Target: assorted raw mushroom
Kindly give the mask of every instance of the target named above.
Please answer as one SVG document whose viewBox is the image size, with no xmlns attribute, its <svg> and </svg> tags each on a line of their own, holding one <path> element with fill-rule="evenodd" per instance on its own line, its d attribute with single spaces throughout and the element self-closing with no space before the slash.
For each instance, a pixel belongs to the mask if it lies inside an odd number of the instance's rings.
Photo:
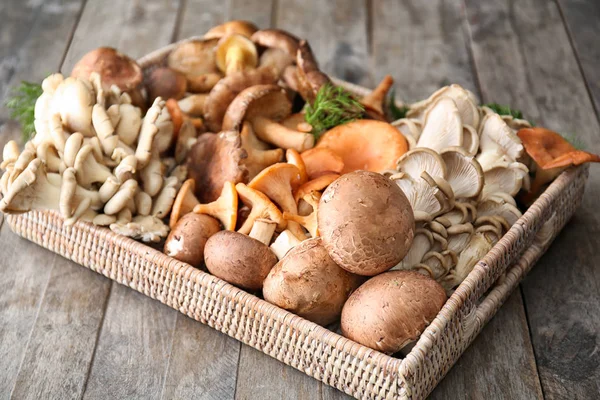
<svg viewBox="0 0 600 400">
<path fill-rule="evenodd" d="M 426 99 L 408 106 L 405 117 L 390 123 L 387 98 L 394 79 L 387 75 L 372 93 L 361 98 L 333 85 L 321 70 L 308 43 L 281 29 L 260 29 L 247 21 L 231 21 L 209 30 L 202 38 L 180 42 L 158 64 L 145 71 L 133 60 L 111 48 L 99 48 L 83 56 L 67 79 L 56 73 L 42 81 L 43 93 L 35 103 L 35 135 L 21 151 L 14 140 L 3 149 L 0 210 L 11 214 L 41 209 L 58 211 L 68 227 L 79 219 L 145 242 L 161 242 L 166 254 L 249 291 L 282 308 L 322 325 L 338 323 L 346 337 L 383 352 L 394 353 L 414 342 L 443 306 L 447 297 L 521 216 L 515 197 L 527 205 L 566 167 L 600 159 L 574 148 L 553 132 L 531 126 L 529 122 L 478 104 L 474 94 L 456 84 L 441 88 Z"/>
</svg>

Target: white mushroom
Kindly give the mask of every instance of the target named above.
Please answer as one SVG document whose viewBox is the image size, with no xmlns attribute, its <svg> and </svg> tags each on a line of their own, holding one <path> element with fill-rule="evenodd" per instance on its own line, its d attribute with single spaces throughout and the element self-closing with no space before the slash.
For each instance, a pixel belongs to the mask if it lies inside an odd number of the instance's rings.
<svg viewBox="0 0 600 400">
<path fill-rule="evenodd" d="M 431 177 L 440 177 L 445 178 L 447 173 L 446 166 L 440 154 L 428 148 L 417 148 L 406 153 L 397 161 L 397 170 L 406 174 L 414 180 L 418 180 L 420 178 L 423 171 L 427 172 Z"/>
<path fill-rule="evenodd" d="M 480 154 L 476 157 L 484 172 L 499 164 L 516 161 L 521 155 L 523 151 L 523 146 L 520 139 L 498 114 L 492 113 L 486 115 L 483 119 L 479 130 L 480 142 Z"/>
<path fill-rule="evenodd" d="M 140 239 L 145 242 L 159 242 L 161 239 L 166 237 L 169 231 L 168 227 L 158 218 L 151 216 L 135 216 L 130 223 L 120 224 L 114 223 L 110 225 L 110 229 L 115 232 L 135 239 Z"/>
<path fill-rule="evenodd" d="M 53 105 L 59 114 L 63 124 L 71 132 L 79 132 L 88 137 L 94 136 L 94 130 L 92 126 L 92 110 L 95 100 L 93 92 L 89 83 L 81 79 L 72 77 L 68 77 L 58 85 L 54 94 L 52 101 Z"/>
<path fill-rule="evenodd" d="M 130 146 L 134 145 L 140 131 L 142 124 L 141 109 L 130 104 L 119 104 L 119 109 L 120 119 L 115 131 L 121 141 L 127 145 Z"/>
<path fill-rule="evenodd" d="M 521 188 L 524 180 L 528 174 L 528 170 L 526 166 L 519 162 L 505 162 L 497 164 L 492 168 L 488 169 L 484 174 L 484 184 L 482 194 L 483 199 L 487 198 L 488 194 L 499 192 L 503 192 L 512 196 L 516 195 Z"/>
<path fill-rule="evenodd" d="M 428 109 L 441 97 L 447 97 L 453 100 L 457 107 L 463 124 L 473 127 L 478 127 L 480 117 L 477 105 L 477 99 L 473 93 L 456 84 L 453 84 L 439 89 L 435 92 L 427 99 L 410 105 L 410 109 L 407 113 L 407 117 L 421 119 Z"/>
<path fill-rule="evenodd" d="M 442 151 L 441 156 L 447 170 L 446 178 L 454 193 L 455 198 L 460 199 L 474 198 L 478 196 L 483 188 L 484 180 L 484 175 L 480 165 L 473 157 L 468 155 L 462 148 L 449 148 Z"/>
<path fill-rule="evenodd" d="M 424 118 L 423 129 L 417 143 L 417 147 L 426 147 L 438 151 L 453 146 L 462 146 L 463 142 L 463 127 L 459 111 L 456 105 L 452 99 L 447 97 L 441 97 L 426 111 Z"/>
<path fill-rule="evenodd" d="M 443 191 L 429 175 L 424 171 L 419 179 L 414 180 L 408 175 L 401 172 L 390 177 L 402 190 L 408 199 L 413 209 L 415 221 L 429 221 L 438 215 L 450 210 L 453 206 L 454 198 L 450 199 L 445 191 Z"/>
<path fill-rule="evenodd" d="M 142 189 L 151 196 L 154 197 L 161 189 L 163 185 L 164 176 L 165 168 L 159 156 L 155 152 L 155 154 L 149 161 L 145 167 L 141 169 L 139 174 L 142 185 Z"/>
<path fill-rule="evenodd" d="M 175 177 L 170 177 L 165 179 L 163 188 L 153 202 L 153 206 L 152 208 L 151 215 L 158 218 L 163 218 L 167 216 L 170 211 L 173 204 L 178 191 L 181 184 L 179 180 Z"/>
<path fill-rule="evenodd" d="M 148 111 L 145 117 L 144 117 L 140 131 L 138 143 L 136 150 L 135 155 L 139 162 L 138 168 L 144 168 L 149 163 L 152 156 L 152 143 L 159 130 L 158 126 L 156 124 L 159 116 L 165 104 L 158 96 Z"/>
</svg>

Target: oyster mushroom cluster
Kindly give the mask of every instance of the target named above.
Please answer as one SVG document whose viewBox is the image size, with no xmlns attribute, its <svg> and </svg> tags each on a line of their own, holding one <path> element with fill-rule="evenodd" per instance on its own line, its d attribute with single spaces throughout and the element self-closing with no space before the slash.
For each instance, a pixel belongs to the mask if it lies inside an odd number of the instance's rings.
<svg viewBox="0 0 600 400">
<path fill-rule="evenodd" d="M 4 147 L 2 167 L 5 171 L 0 180 L 3 198 L 0 202 L 0 210 L 10 213 L 23 212 L 35 209 L 57 210 L 65 220 L 65 225 L 71 225 L 79 219 L 103 226 L 126 236 L 155 242 L 167 236 L 168 230 L 162 219 L 169 214 L 174 198 L 187 174 L 184 167 L 175 167 L 175 162 L 162 157 L 172 146 L 174 139 L 173 122 L 162 98 L 155 99 L 144 117 L 140 108 L 132 104 L 132 97 L 114 82 L 108 89 L 97 72 L 91 71 L 88 77 L 84 77 L 80 62 L 71 77 L 65 78 L 60 74 L 53 74 L 42 82 L 43 93 L 37 100 L 35 107 L 35 135 L 22 152 L 13 140 Z M 182 127 L 180 131 L 194 128 Z"/>
<path fill-rule="evenodd" d="M 439 281 L 449 291 L 461 283 L 475 265 L 521 216 L 514 197 L 521 189 L 529 185 L 528 167 L 523 163 L 524 148 L 516 130 L 530 125 L 527 121 L 499 115 L 486 107 L 478 107 L 473 94 L 457 85 L 441 88 L 426 100 L 411 105 L 406 117 L 393 123 L 407 139 L 411 149 L 398 160 L 395 171 L 387 171 L 388 176 L 406 193 L 414 212 L 416 223 L 415 239 L 406 257 L 392 269 L 420 271 Z"/>
</svg>

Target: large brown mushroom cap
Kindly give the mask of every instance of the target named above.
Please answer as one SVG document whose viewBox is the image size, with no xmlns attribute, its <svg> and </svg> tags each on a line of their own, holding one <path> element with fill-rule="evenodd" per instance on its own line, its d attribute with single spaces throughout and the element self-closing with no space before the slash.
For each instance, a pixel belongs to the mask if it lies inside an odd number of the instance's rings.
<svg viewBox="0 0 600 400">
<path fill-rule="evenodd" d="M 392 181 L 379 174 L 365 171 L 357 171 L 342 176 L 327 187 L 321 198 L 318 210 L 318 225 L 325 247 L 334 261 L 344 269 L 360 275 L 372 276 L 388 270 L 401 261 L 408 251 L 412 243 L 415 228 L 413 212 L 409 202 L 400 188 Z"/>
<path fill-rule="evenodd" d="M 264 280 L 273 266 L 277 263 L 278 259 L 268 246 L 256 239 L 234 231 L 221 231 L 209 238 L 205 248 L 205 263 L 210 273 L 232 284 L 246 289 L 257 290 L 261 288 Z"/>
<path fill-rule="evenodd" d="M 142 83 L 143 77 L 142 69 L 137 62 L 126 55 L 117 51 L 116 49 L 108 47 L 100 47 L 85 54 L 77 63 L 73 68 L 70 76 L 74 77 L 88 79 L 93 72 L 97 72 L 101 78 L 102 86 L 104 90 L 109 90 L 112 85 L 117 85 L 121 91 L 129 91 L 135 89 Z"/>
<path fill-rule="evenodd" d="M 219 221 L 207 215 L 202 214 L 188 213 L 183 216 L 176 224 L 166 239 L 164 249 L 165 254 L 195 267 L 199 268 L 204 260 L 204 250 L 207 240 L 213 235 L 221 230 Z"/>
<path fill-rule="evenodd" d="M 417 339 L 426 327 L 436 316 L 443 306 L 446 300 L 446 294 L 441 285 L 431 278 L 413 271 L 390 271 L 370 279 L 356 290 L 350 297 L 343 308 L 341 320 L 341 329 L 344 336 L 361 344 L 385 353 L 395 353 L 411 342 Z"/>
<path fill-rule="evenodd" d="M 146 82 L 146 86 L 148 90 L 148 100 L 151 105 L 156 97 L 161 97 L 166 100 L 172 98 L 178 100 L 184 97 L 187 87 L 187 81 L 185 75 L 173 69 L 166 67 L 162 67 L 153 70 L 150 74 Z"/>
<path fill-rule="evenodd" d="M 208 73 L 218 72 L 215 59 L 215 54 L 214 50 L 218 42 L 215 38 L 211 40 L 193 40 L 184 42 L 178 45 L 167 57 L 167 65 L 171 68 L 182 73 L 188 77 L 188 78 Z"/>
<path fill-rule="evenodd" d="M 276 264 L 264 281 L 263 292 L 265 300 L 321 325 L 327 325 L 337 320 L 341 313 L 343 305 L 352 291 L 359 285 L 361 278 L 342 269 L 332 260 L 323 246 L 320 238 L 307 239 L 288 252 L 283 259 Z"/>
<path fill-rule="evenodd" d="M 292 57 L 296 57 L 300 40 L 300 39 L 286 31 L 278 29 L 265 29 L 256 31 L 251 37 L 251 40 L 258 45 L 269 48 L 276 48 L 284 51 Z"/>
<path fill-rule="evenodd" d="M 224 184 L 229 181 L 235 183 L 246 182 L 248 172 L 242 161 L 247 157 L 246 151 L 241 148 L 241 141 L 238 133 L 233 131 L 224 131 L 219 134 L 207 133 L 201 135 L 194 146 L 189 151 L 187 164 L 190 178 L 194 179 L 196 183 L 196 196 L 201 203 L 209 203 L 218 199 Z"/>
<path fill-rule="evenodd" d="M 212 28 L 202 36 L 206 39 L 210 39 L 219 38 L 232 34 L 239 34 L 247 37 L 251 37 L 258 29 L 256 25 L 251 22 L 243 20 L 232 20 Z"/>
</svg>

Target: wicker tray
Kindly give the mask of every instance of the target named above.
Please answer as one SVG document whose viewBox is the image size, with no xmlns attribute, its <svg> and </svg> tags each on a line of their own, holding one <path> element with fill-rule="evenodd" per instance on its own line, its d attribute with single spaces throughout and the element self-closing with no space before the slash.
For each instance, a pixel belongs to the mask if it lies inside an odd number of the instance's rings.
<svg viewBox="0 0 600 400">
<path fill-rule="evenodd" d="M 128 286 L 273 357 L 323 382 L 358 398 L 387 399 L 421 399 L 429 394 L 495 313 L 574 213 L 583 196 L 588 170 L 585 166 L 570 169 L 559 176 L 482 260 L 477 265 L 446 303 L 438 315 L 422 335 L 410 353 L 404 358 L 394 358 L 358 344 L 322 327 L 264 301 L 213 276 L 169 257 L 143 244 L 88 223 L 78 221 L 73 227 L 65 227 L 62 218 L 55 212 L 31 212 L 19 215 L 6 215 L 6 221 L 16 234 L 124 285 Z M 150 54 L 139 60 L 145 71 L 162 64 L 173 44 Z M 361 96 L 369 90 L 341 81 L 335 81 Z M 536 235 L 545 222 L 543 235 Z"/>
</svg>

